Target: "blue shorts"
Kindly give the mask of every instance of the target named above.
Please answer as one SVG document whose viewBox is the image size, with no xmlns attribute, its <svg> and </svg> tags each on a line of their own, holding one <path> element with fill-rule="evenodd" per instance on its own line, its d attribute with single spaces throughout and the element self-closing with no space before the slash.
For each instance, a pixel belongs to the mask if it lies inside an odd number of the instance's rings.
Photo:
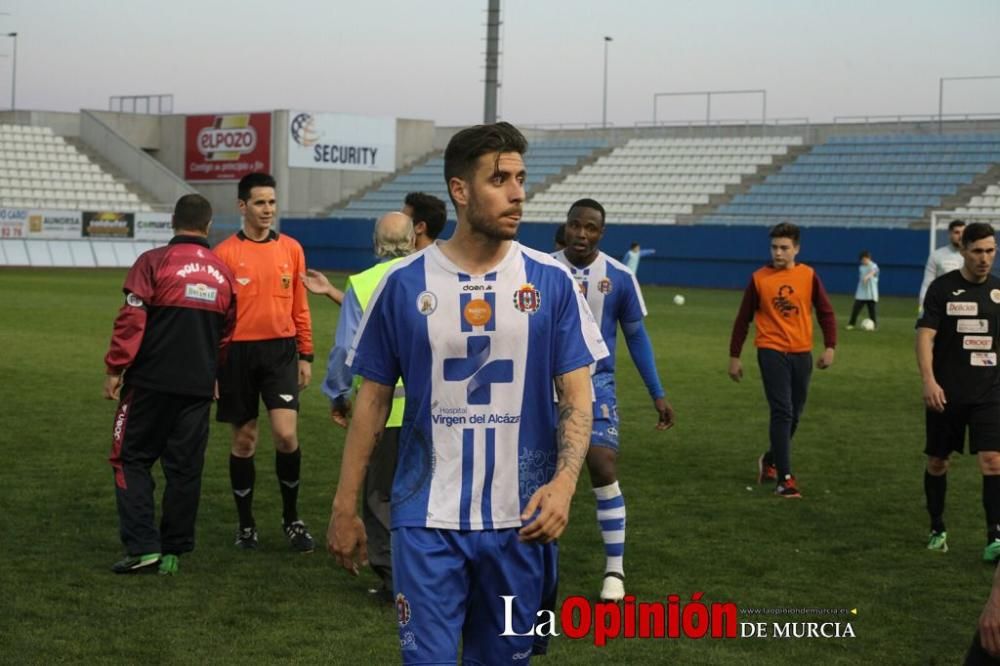
<svg viewBox="0 0 1000 666">
<path fill-rule="evenodd" d="M 591 441 L 591 446 L 597 446 L 611 449 L 617 452 L 619 448 L 619 419 L 617 411 L 616 397 L 613 387 L 611 391 L 607 391 L 595 386 L 595 396 L 593 426 Z"/>
<path fill-rule="evenodd" d="M 509 602 L 511 633 L 525 634 L 538 621 L 536 614 L 542 604 L 545 587 L 554 585 L 554 571 L 546 571 L 547 566 L 554 566 L 550 545 L 520 543 L 517 528 L 496 530 L 466 531 L 411 527 L 392 529 L 393 578 L 402 663 L 407 664 L 456 664 L 460 639 L 463 647 L 462 664 L 527 663 L 532 653 L 534 636 L 503 636 Z M 512 601 L 506 602 L 503 596 L 515 596 Z"/>
</svg>

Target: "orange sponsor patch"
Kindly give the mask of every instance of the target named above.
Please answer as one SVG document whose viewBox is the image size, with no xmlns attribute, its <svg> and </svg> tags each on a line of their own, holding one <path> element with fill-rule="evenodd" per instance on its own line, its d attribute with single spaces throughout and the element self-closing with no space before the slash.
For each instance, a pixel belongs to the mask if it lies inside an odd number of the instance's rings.
<svg viewBox="0 0 1000 666">
<path fill-rule="evenodd" d="M 483 326 L 487 324 L 491 318 L 492 314 L 492 309 L 488 301 L 475 299 L 477 300 L 470 300 L 466 305 L 463 312 L 463 316 L 468 323 L 473 326 Z"/>
</svg>

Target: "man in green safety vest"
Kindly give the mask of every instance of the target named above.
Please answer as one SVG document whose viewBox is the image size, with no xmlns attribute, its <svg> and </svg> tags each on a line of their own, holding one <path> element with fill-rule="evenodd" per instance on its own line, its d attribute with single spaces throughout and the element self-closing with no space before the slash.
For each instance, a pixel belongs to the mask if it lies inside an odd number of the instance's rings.
<svg viewBox="0 0 1000 666">
<path fill-rule="evenodd" d="M 337 425 L 346 428 L 351 407 L 351 392 L 360 382 L 360 377 L 354 378 L 345 363 L 348 350 L 362 319 L 364 311 L 384 274 L 397 262 L 415 250 L 415 236 L 413 223 L 407 215 L 399 212 L 385 214 L 377 221 L 373 238 L 374 250 L 380 262 L 363 272 L 349 276 L 338 323 L 334 346 L 331 350 L 321 391 L 331 399 L 331 418 Z M 390 498 L 398 447 L 398 439 L 403 416 L 405 394 L 403 384 L 399 381 L 384 432 L 371 458 L 365 481 L 363 518 L 369 540 L 369 564 L 382 580 L 382 586 L 372 592 L 386 601 L 391 601 L 392 577 L 390 538 Z"/>
</svg>

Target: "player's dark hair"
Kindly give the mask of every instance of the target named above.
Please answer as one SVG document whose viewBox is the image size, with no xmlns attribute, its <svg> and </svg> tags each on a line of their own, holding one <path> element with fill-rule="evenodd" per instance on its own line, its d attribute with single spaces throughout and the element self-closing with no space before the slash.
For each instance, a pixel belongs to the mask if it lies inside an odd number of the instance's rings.
<svg viewBox="0 0 1000 666">
<path fill-rule="evenodd" d="M 632 242 L 630 246 L 630 249 L 634 249 L 638 248 L 640 244 L 637 242 Z"/>
<path fill-rule="evenodd" d="M 450 180 L 455 177 L 465 180 L 469 180 L 474 171 L 478 159 L 483 155 L 493 153 L 517 153 L 524 156 L 528 149 L 528 142 L 521 132 L 508 122 L 499 122 L 494 124 L 473 126 L 460 131 L 453 136 L 446 147 L 444 162 L 444 177 L 451 199 Z"/>
<path fill-rule="evenodd" d="M 258 172 L 254 172 L 246 175 L 239 181 L 238 188 L 238 199 L 245 202 L 249 200 L 253 188 L 258 187 L 265 187 L 276 188 L 276 181 L 270 174 Z"/>
<path fill-rule="evenodd" d="M 593 199 L 587 198 L 576 200 L 569 208 L 568 215 L 575 208 L 579 207 L 588 208 L 598 211 L 601 215 L 601 219 L 602 227 L 605 223 L 606 216 L 604 207 L 600 203 Z"/>
<path fill-rule="evenodd" d="M 796 247 L 800 242 L 800 230 L 798 226 L 794 224 L 785 222 L 776 225 L 769 230 L 769 238 L 787 238 L 791 240 Z"/>
<path fill-rule="evenodd" d="M 995 236 L 995 230 L 990 224 L 981 222 L 974 222 L 966 226 L 962 234 L 962 243 L 963 247 L 967 247 L 972 244 L 982 239 Z"/>
<path fill-rule="evenodd" d="M 421 192 L 411 192 L 406 195 L 404 203 L 412 209 L 412 220 L 414 224 L 422 222 L 426 225 L 427 235 L 433 240 L 437 239 L 445 225 L 447 217 L 446 203 L 435 196 Z"/>
<path fill-rule="evenodd" d="M 859 260 L 867 258 L 870 259 L 871 257 L 871 253 L 867 250 L 862 250 L 859 255 Z"/>
<path fill-rule="evenodd" d="M 188 194 L 179 198 L 175 205 L 172 220 L 172 226 L 175 231 L 189 231 L 206 232 L 212 219 L 213 212 L 210 202 L 200 194 Z"/>
<path fill-rule="evenodd" d="M 948 226 L 948 230 L 951 231 L 960 226 L 966 226 L 966 221 L 959 219 L 955 219 L 950 222 Z"/>
<path fill-rule="evenodd" d="M 557 226 L 555 234 L 554 239 L 555 244 L 557 245 L 557 249 L 559 249 L 566 246 L 565 229 L 565 224 Z"/>
</svg>

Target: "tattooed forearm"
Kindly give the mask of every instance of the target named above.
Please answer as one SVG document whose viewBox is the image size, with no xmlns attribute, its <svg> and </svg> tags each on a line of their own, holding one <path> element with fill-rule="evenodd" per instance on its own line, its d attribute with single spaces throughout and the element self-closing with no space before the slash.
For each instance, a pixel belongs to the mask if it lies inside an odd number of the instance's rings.
<svg viewBox="0 0 1000 666">
<path fill-rule="evenodd" d="M 558 454 L 556 476 L 568 472 L 574 482 L 579 475 L 588 450 L 592 427 L 592 413 L 587 396 L 589 392 L 581 391 L 579 377 L 574 377 L 571 382 L 566 380 L 567 374 L 556 378 L 555 383 L 559 401 L 559 415 L 557 435 L 557 446 Z M 583 387 L 589 390 L 589 374 L 585 374 Z"/>
</svg>

